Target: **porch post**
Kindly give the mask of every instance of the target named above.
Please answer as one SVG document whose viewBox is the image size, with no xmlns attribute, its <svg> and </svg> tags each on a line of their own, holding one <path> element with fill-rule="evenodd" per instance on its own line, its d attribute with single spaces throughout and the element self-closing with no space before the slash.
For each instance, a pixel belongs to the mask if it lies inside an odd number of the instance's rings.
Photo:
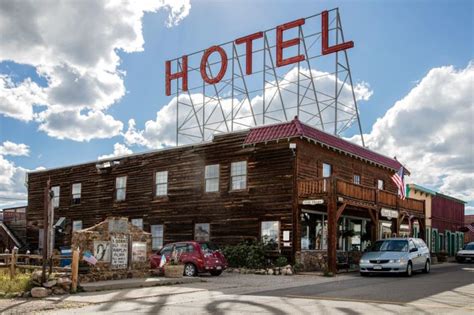
<svg viewBox="0 0 474 315">
<path fill-rule="evenodd" d="M 336 184 L 336 180 L 333 178 L 331 178 L 330 183 L 330 188 L 328 192 L 328 204 L 327 206 L 328 224 L 328 271 L 334 274 L 337 272 L 337 258 L 336 254 L 337 234 L 337 203 Z"/>
</svg>

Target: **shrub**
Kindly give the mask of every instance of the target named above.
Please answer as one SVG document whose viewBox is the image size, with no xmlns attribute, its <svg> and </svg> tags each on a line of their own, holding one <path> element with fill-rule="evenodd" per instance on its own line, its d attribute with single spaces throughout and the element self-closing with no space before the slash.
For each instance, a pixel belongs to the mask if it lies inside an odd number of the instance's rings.
<svg viewBox="0 0 474 315">
<path fill-rule="evenodd" d="M 287 265 L 288 263 L 288 261 L 286 257 L 282 256 L 281 256 L 277 258 L 275 262 L 275 266 L 278 267 L 283 267 Z"/>
<path fill-rule="evenodd" d="M 0 271 L 0 291 L 6 293 L 23 292 L 27 291 L 31 289 L 31 280 L 30 282 L 31 277 L 29 273 L 17 273 L 13 279 L 10 279 L 9 272 Z"/>
<path fill-rule="evenodd" d="M 234 246 L 228 246 L 224 247 L 223 252 L 225 256 L 229 263 L 230 267 L 237 268 L 246 268 L 257 269 L 265 267 L 265 250 L 263 244 L 258 242 L 252 242 L 244 242 Z"/>
</svg>

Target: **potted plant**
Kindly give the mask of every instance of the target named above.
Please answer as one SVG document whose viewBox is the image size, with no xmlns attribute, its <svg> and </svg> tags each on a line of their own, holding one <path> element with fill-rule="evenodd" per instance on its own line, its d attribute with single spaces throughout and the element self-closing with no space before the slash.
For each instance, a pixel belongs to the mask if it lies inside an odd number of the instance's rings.
<svg viewBox="0 0 474 315">
<path fill-rule="evenodd" d="M 174 246 L 173 247 L 170 259 L 164 266 L 164 273 L 165 277 L 170 278 L 179 278 L 183 277 L 184 271 L 184 266 L 179 260 L 179 256 Z"/>
</svg>

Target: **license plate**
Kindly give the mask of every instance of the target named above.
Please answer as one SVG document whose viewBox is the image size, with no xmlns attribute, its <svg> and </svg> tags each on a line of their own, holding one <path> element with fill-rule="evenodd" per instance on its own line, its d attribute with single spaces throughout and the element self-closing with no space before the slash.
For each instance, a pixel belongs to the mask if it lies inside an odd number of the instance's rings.
<svg viewBox="0 0 474 315">
<path fill-rule="evenodd" d="M 372 268 L 375 270 L 382 270 L 382 266 L 380 265 L 376 265 Z"/>
<path fill-rule="evenodd" d="M 221 266 L 217 266 L 216 268 L 217 270 L 221 270 L 223 268 Z"/>
</svg>

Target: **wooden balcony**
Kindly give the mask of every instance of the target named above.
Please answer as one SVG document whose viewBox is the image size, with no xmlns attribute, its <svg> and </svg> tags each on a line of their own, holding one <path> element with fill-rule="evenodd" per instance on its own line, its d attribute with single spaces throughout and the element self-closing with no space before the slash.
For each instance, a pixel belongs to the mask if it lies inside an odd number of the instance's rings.
<svg viewBox="0 0 474 315">
<path fill-rule="evenodd" d="M 396 194 L 383 190 L 379 190 L 375 187 L 371 187 L 355 184 L 336 177 L 320 178 L 306 180 L 302 180 L 298 181 L 298 197 L 302 199 L 315 198 L 319 198 L 326 199 L 330 189 L 334 189 L 334 193 L 338 198 L 341 197 L 345 200 L 358 204 L 378 208 L 383 207 L 407 211 L 413 214 L 424 216 L 424 201 L 408 198 L 404 200 L 400 199 Z"/>
</svg>

